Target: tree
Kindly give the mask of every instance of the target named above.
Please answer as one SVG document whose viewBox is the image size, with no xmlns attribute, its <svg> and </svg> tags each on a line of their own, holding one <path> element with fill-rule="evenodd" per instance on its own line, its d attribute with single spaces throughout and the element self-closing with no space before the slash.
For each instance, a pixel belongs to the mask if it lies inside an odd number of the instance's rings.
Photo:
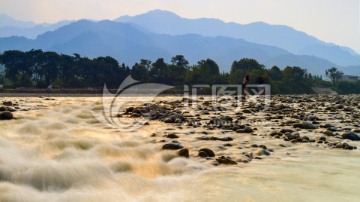
<svg viewBox="0 0 360 202">
<path fill-rule="evenodd" d="M 185 58 L 183 55 L 178 55 L 174 56 L 171 60 L 172 64 L 176 66 L 178 66 L 185 67 L 189 65 L 189 63 Z"/>
<path fill-rule="evenodd" d="M 231 74 L 235 73 L 238 70 L 242 70 L 242 71 L 247 73 L 254 69 L 263 70 L 264 70 L 264 65 L 263 65 L 259 63 L 254 59 L 246 58 L 244 58 L 238 61 L 234 61 L 231 67 Z"/>
<path fill-rule="evenodd" d="M 204 84 L 213 84 L 218 82 L 220 75 L 219 67 L 216 62 L 210 59 L 206 59 L 208 60 L 202 60 L 198 62 L 198 73 L 200 76 L 200 82 Z M 195 68 L 194 70 L 196 70 Z"/>
<path fill-rule="evenodd" d="M 172 65 L 169 65 L 168 68 L 168 76 L 173 79 L 171 85 L 183 85 L 188 69 L 189 62 L 187 61 L 183 55 L 176 55 L 171 59 Z"/>
<path fill-rule="evenodd" d="M 156 62 L 151 65 L 149 75 L 152 80 L 152 81 L 161 83 L 170 84 L 171 82 L 171 78 L 169 78 L 168 73 L 168 65 L 165 63 L 163 58 L 159 58 Z"/>
<path fill-rule="evenodd" d="M 325 71 L 326 76 L 332 81 L 333 85 L 341 79 L 343 75 L 343 72 L 342 72 L 338 70 L 336 69 L 338 68 L 333 67 Z"/>
<path fill-rule="evenodd" d="M 143 59 L 141 59 L 140 64 L 137 63 L 132 67 L 131 72 L 132 77 L 137 80 L 144 82 L 147 82 L 149 79 L 149 73 L 151 62 L 151 61 Z"/>
<path fill-rule="evenodd" d="M 282 73 L 279 67 L 275 66 L 273 66 L 269 71 L 269 75 L 272 80 L 274 80 L 278 81 L 282 79 Z"/>
</svg>

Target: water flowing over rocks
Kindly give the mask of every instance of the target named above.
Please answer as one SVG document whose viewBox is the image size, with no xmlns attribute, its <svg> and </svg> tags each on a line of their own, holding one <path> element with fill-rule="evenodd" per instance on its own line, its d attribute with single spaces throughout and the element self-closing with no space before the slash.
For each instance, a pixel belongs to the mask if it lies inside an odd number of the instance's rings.
<svg viewBox="0 0 360 202">
<path fill-rule="evenodd" d="M 353 118 L 360 115 L 359 105 L 355 104 L 360 99 L 355 96 L 347 96 L 327 95 L 323 96 L 313 95 L 292 95 L 288 96 L 273 96 L 270 103 L 265 106 L 259 98 L 254 102 L 244 102 L 239 111 L 234 111 L 233 108 L 224 108 L 216 105 L 206 97 L 199 99 L 162 100 L 155 103 L 138 106 L 130 107 L 124 110 L 123 116 L 148 118 L 150 120 L 158 120 L 176 127 L 181 127 L 183 130 L 200 128 L 205 129 L 200 136 L 195 133 L 185 133 L 193 138 L 194 141 L 203 141 L 208 142 L 227 141 L 235 142 L 224 144 L 219 147 L 227 157 L 217 157 L 216 162 L 220 164 L 235 165 L 239 162 L 247 163 L 255 159 L 259 160 L 270 156 L 271 152 L 275 151 L 274 148 L 268 148 L 254 144 L 239 144 L 239 140 L 245 137 L 255 136 L 267 139 L 271 141 L 277 140 L 291 143 L 290 145 L 283 143 L 274 144 L 281 148 L 288 148 L 295 144 L 311 144 L 318 147 L 324 147 L 330 149 L 357 149 L 349 143 L 342 143 L 337 141 L 340 139 L 347 139 L 351 141 L 358 141 L 360 138 L 356 133 L 350 131 L 360 131 L 360 122 Z M 215 156 L 216 153 L 209 155 L 207 148 L 193 152 L 190 146 L 190 158 L 196 156 L 207 159 Z M 226 151 L 234 150 L 229 148 L 237 148 L 246 153 L 254 154 L 255 156 L 249 155 L 241 157 L 234 156 Z M 168 143 L 163 146 L 163 149 L 183 149 L 182 145 L 175 143 Z M 223 104 L 229 101 L 228 106 L 236 106 L 236 98 L 234 99 L 220 99 L 219 103 Z M 181 140 L 183 135 L 175 133 L 164 134 L 164 137 L 173 139 L 174 138 Z M 196 106 L 189 109 L 189 103 Z M 255 124 L 260 124 L 261 131 L 258 131 L 259 125 Z M 267 125 L 272 126 L 271 130 Z M 187 148 L 189 143 L 185 143 Z"/>
<path fill-rule="evenodd" d="M 258 98 L 244 102 L 238 109 L 227 107 L 213 107 L 211 97 L 185 100 L 177 96 L 166 96 L 157 98 L 153 103 L 127 105 L 108 119 L 140 123 L 140 119 L 145 120 L 144 125 L 135 131 L 125 131 L 103 124 L 91 114 L 89 110 L 102 112 L 103 108 L 101 98 L 51 98 L 47 97 L 27 98 L 5 98 L 0 101 L 0 113 L 12 113 L 14 120 L 1 120 L 0 141 L 0 201 L 120 201 L 157 201 L 188 200 L 179 193 L 190 193 L 193 201 L 205 201 L 222 194 L 216 201 L 246 200 L 247 196 L 256 197 L 260 194 L 259 200 L 275 196 L 281 201 L 291 201 L 307 194 L 312 198 L 319 192 L 322 197 L 329 195 L 324 201 L 341 201 L 342 197 L 356 197 L 358 159 L 359 155 L 360 105 L 359 95 L 340 96 L 334 95 L 292 95 L 282 96 L 274 95 L 266 107 L 261 105 L 262 100 Z M 222 104 L 229 102 L 226 106 L 234 105 L 237 99 L 222 99 Z M 204 199 L 212 190 L 217 190 L 216 194 Z M 11 106 L 3 105 L 4 101 L 11 101 Z M 285 192 L 291 192 L 288 197 L 282 198 Z M 190 108 L 186 107 L 190 103 L 195 104 Z M 142 98 L 131 98 L 136 102 Z M 301 193 L 296 193 L 305 186 Z M 267 193 L 263 195 L 262 189 Z"/>
</svg>

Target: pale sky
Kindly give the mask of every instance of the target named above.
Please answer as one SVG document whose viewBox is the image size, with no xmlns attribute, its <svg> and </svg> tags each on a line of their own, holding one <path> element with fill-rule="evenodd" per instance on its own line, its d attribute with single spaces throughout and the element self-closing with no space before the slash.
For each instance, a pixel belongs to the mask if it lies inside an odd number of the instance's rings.
<svg viewBox="0 0 360 202">
<path fill-rule="evenodd" d="M 301 31 L 303 31 L 320 39 L 320 40 L 350 47 L 360 54 L 360 0 L 0 0 L 0 12 L 8 15 L 16 19 L 40 22 L 54 22 L 66 19 L 73 20 L 86 18 L 87 19 L 113 19 L 125 15 L 135 15 L 156 9 L 168 10 L 186 18 L 199 18 L 203 17 L 220 19 L 227 22 L 234 22 L 245 24 L 258 21 L 262 21 L 271 24 L 278 24 L 287 25 Z"/>
</svg>

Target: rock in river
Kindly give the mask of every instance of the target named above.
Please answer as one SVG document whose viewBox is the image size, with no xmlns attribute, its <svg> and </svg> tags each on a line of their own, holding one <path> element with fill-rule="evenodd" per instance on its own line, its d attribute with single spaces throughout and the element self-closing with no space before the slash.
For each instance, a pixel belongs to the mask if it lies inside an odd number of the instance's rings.
<svg viewBox="0 0 360 202">
<path fill-rule="evenodd" d="M 346 132 L 341 135 L 344 139 L 348 139 L 354 141 L 360 141 L 360 136 L 353 132 Z"/>
<path fill-rule="evenodd" d="M 189 158 L 189 149 L 185 148 L 182 149 L 178 151 L 178 155 L 186 158 Z"/>
<path fill-rule="evenodd" d="M 173 141 L 167 144 L 163 145 L 162 149 L 165 150 L 176 150 L 181 149 L 184 147 L 177 141 Z"/>
<path fill-rule="evenodd" d="M 303 123 L 298 123 L 293 125 L 294 128 L 309 129 L 316 129 L 317 127 L 313 124 L 309 122 L 301 122 Z"/>
<path fill-rule="evenodd" d="M 203 148 L 199 150 L 199 156 L 204 157 L 215 157 L 215 153 L 210 149 L 206 148 Z"/>
<path fill-rule="evenodd" d="M 218 158 L 217 157 L 216 161 L 221 164 L 234 165 L 235 165 L 238 163 L 234 161 L 229 157 L 226 157 L 222 156 Z"/>
<path fill-rule="evenodd" d="M 5 112 L 1 112 L 0 115 L 0 120 L 10 120 L 14 118 L 12 113 L 8 111 L 3 111 Z"/>
</svg>

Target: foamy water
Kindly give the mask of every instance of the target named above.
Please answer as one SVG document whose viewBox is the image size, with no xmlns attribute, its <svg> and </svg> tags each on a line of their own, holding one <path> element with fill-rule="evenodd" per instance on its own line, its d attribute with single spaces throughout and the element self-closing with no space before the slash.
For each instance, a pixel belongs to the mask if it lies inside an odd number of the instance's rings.
<svg viewBox="0 0 360 202">
<path fill-rule="evenodd" d="M 11 100 L 21 100 L 20 105 L 33 110 L 15 112 L 16 120 L 0 121 L 0 201 L 167 201 L 360 201 L 358 189 L 360 185 L 360 150 L 352 151 L 332 150 L 301 143 L 292 147 L 275 149 L 274 153 L 269 158 L 235 166 L 214 166 L 192 153 L 190 159 L 180 158 L 172 151 L 161 151 L 162 143 L 156 143 L 151 134 L 165 132 L 170 126 L 160 122 L 150 122 L 150 125 L 133 132 L 122 132 L 98 122 L 92 115 L 90 110 L 101 110 L 101 98 L 55 98 L 55 100 L 45 100 L 41 98 L 11 98 Z M 192 150 L 202 146 L 214 148 L 218 142 L 194 142 L 190 136 L 183 135 L 179 140 Z M 261 137 L 245 136 L 234 141 L 246 141 L 276 145 L 282 140 L 269 140 Z M 237 155 L 238 150 L 233 146 L 226 151 Z M 217 154 L 221 155 L 221 150 L 217 150 Z"/>
</svg>

